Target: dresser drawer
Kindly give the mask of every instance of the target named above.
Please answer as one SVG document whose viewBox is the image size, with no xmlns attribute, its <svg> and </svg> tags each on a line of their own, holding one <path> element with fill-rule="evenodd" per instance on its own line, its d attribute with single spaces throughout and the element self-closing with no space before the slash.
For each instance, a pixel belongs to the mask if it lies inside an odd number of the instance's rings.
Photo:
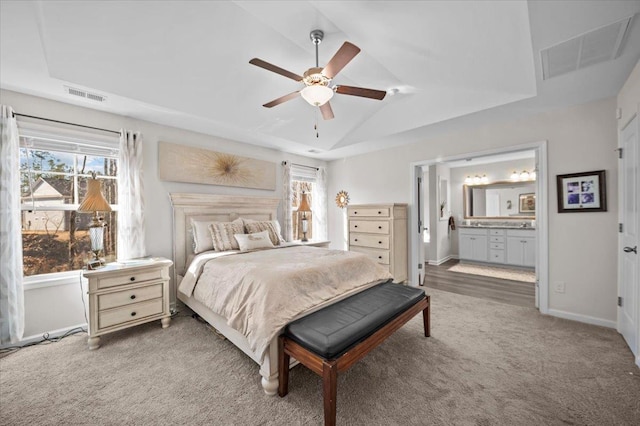
<svg viewBox="0 0 640 426">
<path fill-rule="evenodd" d="M 504 243 L 505 239 L 503 236 L 491 236 L 489 242 L 492 243 Z"/>
<path fill-rule="evenodd" d="M 376 248 L 389 249 L 389 236 L 385 235 L 356 234 L 352 233 L 350 236 L 350 245 L 354 246 L 369 247 Z"/>
<path fill-rule="evenodd" d="M 378 263 L 385 265 L 389 265 L 390 254 L 388 250 L 377 250 L 373 249 L 354 246 L 351 249 L 351 251 L 358 252 L 365 254 L 369 256 Z"/>
<path fill-rule="evenodd" d="M 131 271 L 127 273 L 117 274 L 113 273 L 105 276 L 97 278 L 97 288 L 100 289 L 107 288 L 119 285 L 130 284 L 147 281 L 163 279 L 162 278 L 161 268 L 153 269 L 146 268 L 145 270 L 137 271 Z"/>
<path fill-rule="evenodd" d="M 100 311 L 113 308 L 127 305 L 161 297 L 163 296 L 163 283 L 159 283 L 141 287 L 133 288 L 127 290 L 104 294 L 98 295 L 98 308 Z"/>
<path fill-rule="evenodd" d="M 350 209 L 348 213 L 350 217 L 390 217 L 390 208 L 354 208 Z"/>
<path fill-rule="evenodd" d="M 349 222 L 350 232 L 361 232 L 383 234 L 389 234 L 389 221 L 379 221 L 373 220 L 365 221 L 353 220 Z"/>
<path fill-rule="evenodd" d="M 489 255 L 489 262 L 502 263 L 504 263 L 505 257 L 505 255 L 504 250 L 495 250 L 491 249 Z"/>
<path fill-rule="evenodd" d="M 99 328 L 102 329 L 125 323 L 146 317 L 163 313 L 163 298 L 146 301 L 132 304 L 126 306 L 98 312 L 98 318 Z"/>
<path fill-rule="evenodd" d="M 504 243 L 502 242 L 497 242 L 499 243 L 493 242 L 491 242 L 489 246 L 491 248 L 489 249 L 498 250 L 504 250 Z"/>
<path fill-rule="evenodd" d="M 503 229 L 490 229 L 489 231 L 489 235 L 492 236 L 504 236 L 505 234 L 505 230 Z"/>
</svg>

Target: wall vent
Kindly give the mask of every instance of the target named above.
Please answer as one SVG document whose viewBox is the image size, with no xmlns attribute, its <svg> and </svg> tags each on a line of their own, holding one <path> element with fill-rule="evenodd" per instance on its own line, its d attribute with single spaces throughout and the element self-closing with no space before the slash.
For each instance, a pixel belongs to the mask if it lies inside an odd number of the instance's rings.
<svg viewBox="0 0 640 426">
<path fill-rule="evenodd" d="M 596 64 L 617 58 L 620 54 L 632 20 L 633 16 L 624 19 L 588 32 L 540 51 L 544 80 Z"/>
<path fill-rule="evenodd" d="M 84 90 L 67 86 L 64 86 L 66 93 L 70 95 L 87 99 L 98 102 L 106 102 L 107 98 L 106 96 L 88 92 Z"/>
</svg>

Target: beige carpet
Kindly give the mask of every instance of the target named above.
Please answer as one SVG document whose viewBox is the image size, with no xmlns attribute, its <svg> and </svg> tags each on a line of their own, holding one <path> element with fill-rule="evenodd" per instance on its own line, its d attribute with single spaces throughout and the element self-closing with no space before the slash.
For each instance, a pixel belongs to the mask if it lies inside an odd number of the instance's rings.
<svg viewBox="0 0 640 426">
<path fill-rule="evenodd" d="M 640 417 L 640 372 L 622 338 L 613 330 L 540 315 L 534 310 L 428 289 L 432 296 L 433 316 L 432 338 L 421 336 L 421 317 L 414 319 L 347 372 L 338 376 L 338 425 L 637 425 Z M 101 349 L 88 352 L 84 336 L 71 337 L 55 344 L 27 348 L 0 359 L 0 425 L 322 425 L 321 379 L 300 365 L 291 371 L 290 394 L 285 398 L 267 396 L 261 391 L 257 365 L 228 342 L 218 338 L 201 323 L 188 317 L 179 317 L 164 331 L 157 322 L 105 337 Z"/>
<path fill-rule="evenodd" d="M 535 283 L 535 272 L 533 271 L 520 270 L 496 267 L 458 263 L 447 270 L 455 272 L 492 277 L 495 278 Z"/>
</svg>

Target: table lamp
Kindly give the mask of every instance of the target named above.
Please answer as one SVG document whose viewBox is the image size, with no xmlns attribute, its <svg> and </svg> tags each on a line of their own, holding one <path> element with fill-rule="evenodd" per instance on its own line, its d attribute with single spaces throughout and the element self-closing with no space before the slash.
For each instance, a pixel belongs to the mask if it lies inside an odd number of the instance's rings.
<svg viewBox="0 0 640 426">
<path fill-rule="evenodd" d="M 301 240 L 303 243 L 308 241 L 306 234 L 308 229 L 308 223 L 306 215 L 306 212 L 311 212 L 311 210 L 308 201 L 308 194 L 303 191 L 301 195 L 301 200 L 297 211 L 303 213 L 303 216 L 301 220 L 303 236 Z"/>
<path fill-rule="evenodd" d="M 89 227 L 89 233 L 91 244 L 91 249 L 95 258 L 88 262 L 88 269 L 96 269 L 104 266 L 104 262 L 100 259 L 99 254 L 104 248 L 104 228 L 106 224 L 99 216 L 98 212 L 108 212 L 112 210 L 109 204 L 101 192 L 101 182 L 96 177 L 96 172 L 91 172 L 92 177 L 88 181 L 88 186 L 85 198 L 78 208 L 78 212 L 95 214 Z"/>
</svg>

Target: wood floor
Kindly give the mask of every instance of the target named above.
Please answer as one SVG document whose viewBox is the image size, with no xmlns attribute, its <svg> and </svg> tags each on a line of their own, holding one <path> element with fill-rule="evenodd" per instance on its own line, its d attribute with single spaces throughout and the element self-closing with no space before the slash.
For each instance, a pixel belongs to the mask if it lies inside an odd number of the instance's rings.
<svg viewBox="0 0 640 426">
<path fill-rule="evenodd" d="M 451 260 L 437 266 L 426 264 L 424 285 L 429 288 L 485 299 L 518 306 L 535 307 L 535 288 L 533 283 L 522 282 L 448 271 L 448 269 L 458 263 L 458 260 Z"/>
</svg>

